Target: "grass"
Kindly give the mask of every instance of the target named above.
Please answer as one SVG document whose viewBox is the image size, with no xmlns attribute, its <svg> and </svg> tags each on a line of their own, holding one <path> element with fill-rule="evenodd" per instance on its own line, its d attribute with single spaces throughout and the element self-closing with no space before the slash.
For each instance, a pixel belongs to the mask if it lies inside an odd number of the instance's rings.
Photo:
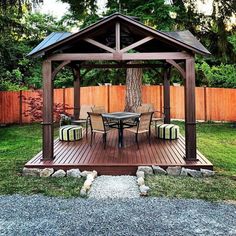
<svg viewBox="0 0 236 236">
<path fill-rule="evenodd" d="M 230 201 L 236 201 L 236 181 L 229 178 L 228 176 L 216 175 L 215 177 L 201 178 L 182 177 L 162 176 L 152 176 L 148 177 L 145 183 L 150 187 L 151 191 L 151 196 L 161 197 L 180 198 L 202 199 L 210 201 L 223 201 L 221 200 Z"/>
<path fill-rule="evenodd" d="M 49 196 L 59 196 L 66 197 L 79 196 L 80 189 L 83 183 L 83 179 L 65 178 L 49 178 L 29 177 L 25 177 L 21 175 L 24 164 L 38 152 L 41 150 L 42 139 L 41 125 L 37 124 L 20 126 L 17 125 L 8 127 L 0 128 L 0 194 L 16 194 L 14 193 L 23 194 L 41 194 Z M 58 132 L 58 129 L 55 129 L 55 136 Z"/>
<path fill-rule="evenodd" d="M 236 128 L 231 124 L 217 124 L 199 123 L 197 126 L 197 145 L 199 150 L 212 162 L 217 173 L 215 177 L 196 179 L 189 177 L 154 176 L 148 177 L 146 183 L 151 189 L 151 196 L 164 196 L 174 198 L 196 198 L 214 201 L 223 200 L 236 200 L 236 181 L 231 177 L 236 175 Z M 182 133 L 184 133 L 184 124 L 181 122 L 174 122 L 179 125 Z"/>
<path fill-rule="evenodd" d="M 198 145 L 198 149 L 212 162 L 217 173 L 215 177 L 200 179 L 196 179 L 189 177 L 153 176 L 148 177 L 146 184 L 151 187 L 151 196 L 162 196 L 180 198 L 197 198 L 214 201 L 219 200 L 236 200 L 236 181 L 231 178 L 236 174 L 236 128 L 233 128 L 232 124 L 211 124 L 203 123 L 197 125 Z M 35 194 L 40 193 L 49 196 L 61 196 L 66 197 L 79 196 L 80 189 L 83 183 L 83 179 L 63 178 L 52 178 L 22 177 L 21 172 L 24 164 L 38 152 L 41 150 L 41 125 L 37 124 L 32 125 L 14 126 L 0 128 L 0 194 L 12 194 L 16 193 L 23 194 Z M 175 122 L 181 127 L 181 133 L 184 133 L 184 124 L 181 122 Z M 55 129 L 55 135 L 59 132 Z"/>
</svg>

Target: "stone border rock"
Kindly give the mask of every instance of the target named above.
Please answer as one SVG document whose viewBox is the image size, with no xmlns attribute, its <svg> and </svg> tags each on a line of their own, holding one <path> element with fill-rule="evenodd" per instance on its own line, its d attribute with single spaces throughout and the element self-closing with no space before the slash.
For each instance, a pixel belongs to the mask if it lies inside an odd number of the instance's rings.
<svg viewBox="0 0 236 236">
<path fill-rule="evenodd" d="M 150 189 L 149 187 L 145 185 L 145 175 L 160 175 L 181 176 L 189 176 L 197 178 L 204 177 L 210 177 L 215 175 L 215 172 L 207 169 L 202 169 L 198 170 L 190 169 L 178 166 L 170 166 L 165 170 L 159 166 L 153 166 L 139 166 L 136 173 L 137 179 L 137 184 L 139 185 L 140 195 L 143 196 L 147 196 Z M 63 169 L 55 170 L 52 168 L 46 168 L 42 169 L 36 168 L 29 168 L 23 167 L 23 176 L 29 176 L 46 178 L 49 177 L 71 177 L 78 178 L 85 177 L 86 179 L 83 186 L 80 191 L 80 195 L 84 197 L 87 196 L 88 192 L 91 187 L 93 182 L 98 174 L 96 170 L 90 171 L 84 171 L 82 172 L 78 169 L 70 169 L 66 171 L 62 170 Z"/>
<path fill-rule="evenodd" d="M 145 175 L 152 175 L 154 174 L 153 171 L 152 167 L 148 166 L 139 166 L 137 171 L 136 174 L 137 178 L 137 182 L 139 186 L 140 194 L 142 196 L 148 196 L 148 193 L 150 189 L 149 187 L 145 185 Z"/>
<path fill-rule="evenodd" d="M 166 170 L 158 166 L 152 165 L 154 166 L 139 166 L 137 171 L 136 174 L 137 178 L 137 182 L 139 186 L 140 194 L 142 196 L 148 196 L 148 193 L 150 189 L 149 187 L 145 185 L 145 176 L 148 175 L 161 175 L 180 176 L 188 176 L 196 178 L 207 177 L 211 177 L 215 175 L 215 172 L 207 169 L 202 169 L 198 170 L 190 169 L 179 166 L 169 166 Z"/>
<path fill-rule="evenodd" d="M 39 177 L 43 178 L 54 177 L 58 178 L 65 177 L 69 177 L 78 178 L 85 177 L 86 179 L 80 191 L 80 195 L 84 197 L 87 196 L 88 191 L 91 187 L 92 183 L 97 176 L 98 172 L 94 170 L 92 171 L 85 171 L 81 172 L 78 168 L 76 169 L 70 169 L 66 171 L 61 169 L 57 170 L 55 170 L 52 168 L 46 168 L 42 169 L 36 168 L 30 168 L 24 167 L 23 170 L 22 175 L 24 176 Z"/>
<path fill-rule="evenodd" d="M 80 178 L 83 176 L 81 171 L 77 168 L 78 169 L 70 169 L 66 171 L 61 169 L 57 170 L 56 170 L 52 168 L 46 168 L 42 169 L 38 168 L 30 168 L 24 167 L 22 173 L 23 176 L 41 177 L 43 178 L 52 177 L 69 177 Z"/>
<path fill-rule="evenodd" d="M 97 171 L 93 170 L 94 171 L 83 171 L 82 174 L 83 177 L 86 177 L 86 179 L 83 186 L 80 191 L 80 195 L 83 197 L 86 197 L 91 187 L 93 182 L 97 176 L 98 175 Z"/>
</svg>

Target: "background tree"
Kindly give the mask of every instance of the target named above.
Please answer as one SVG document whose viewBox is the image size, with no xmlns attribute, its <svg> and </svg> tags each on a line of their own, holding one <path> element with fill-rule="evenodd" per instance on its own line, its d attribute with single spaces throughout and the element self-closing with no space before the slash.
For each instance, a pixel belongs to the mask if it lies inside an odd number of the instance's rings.
<svg viewBox="0 0 236 236">
<path fill-rule="evenodd" d="M 142 101 L 142 75 L 143 77 L 142 69 L 140 68 L 129 68 L 127 69 L 126 80 L 126 87 L 125 106 L 125 111 L 134 112 L 136 111 L 137 107 L 141 105 Z"/>
<path fill-rule="evenodd" d="M 87 0 L 83 1 L 69 0 L 61 0 L 70 4 L 70 13 L 63 17 L 61 21 L 56 21 L 53 17 L 39 14 L 30 14 L 32 5 L 43 0 L 5 0 L 0 2 L 0 90 L 11 90 L 33 88 L 40 88 L 41 84 L 41 64 L 40 60 L 29 60 L 26 56 L 40 41 L 53 31 L 68 31 L 70 27 L 77 24 L 82 28 L 91 24 L 104 16 L 120 11 L 121 13 L 137 17 L 145 24 L 160 30 L 181 30 L 188 29 L 207 47 L 212 54 L 210 57 L 204 58 L 200 56 L 196 57 L 196 65 L 197 85 L 219 86 L 232 87 L 236 87 L 236 79 L 230 75 L 235 74 L 236 48 L 235 44 L 236 40 L 236 26 L 229 24 L 231 15 L 236 13 L 236 0 L 214 0 L 212 4 L 212 13 L 204 14 L 199 11 L 195 0 L 171 0 L 169 5 L 163 0 L 138 0 L 132 1 L 118 0 L 108 0 L 106 7 L 102 15 L 98 15 L 97 8 L 98 10 L 97 1 Z M 125 69 L 95 69 L 88 72 L 85 76 L 82 85 L 94 85 L 107 82 L 114 84 L 125 83 Z M 73 76 L 69 70 L 64 69 L 57 75 L 55 83 L 56 87 L 67 86 L 73 86 Z M 142 79 L 144 83 L 156 84 L 161 82 L 161 78 L 151 70 L 143 70 L 143 74 Z M 173 70 L 171 82 L 181 82 L 182 80 L 178 73 Z"/>
<path fill-rule="evenodd" d="M 107 10 L 106 14 L 108 15 L 116 12 L 120 12 L 127 15 L 138 17 L 140 21 L 147 25 L 155 28 L 161 30 L 170 30 L 173 28 L 174 24 L 174 19 L 171 18 L 170 13 L 176 10 L 175 6 L 169 4 L 165 4 L 165 0 L 157 0 L 153 1 L 141 0 L 132 1 L 120 0 L 119 3 L 115 0 L 108 0 L 106 6 L 108 10 Z"/>
<path fill-rule="evenodd" d="M 55 31 L 65 31 L 66 27 L 61 22 L 57 22 L 52 16 L 44 15 L 39 13 L 35 14 L 30 13 L 28 6 L 23 4 L 21 7 L 21 11 L 19 12 L 18 6 L 13 6 L 4 8 L 0 8 L 0 46 L 0 90 L 15 90 L 31 88 L 41 88 L 41 60 L 33 60 L 26 55 L 49 34 Z"/>
</svg>

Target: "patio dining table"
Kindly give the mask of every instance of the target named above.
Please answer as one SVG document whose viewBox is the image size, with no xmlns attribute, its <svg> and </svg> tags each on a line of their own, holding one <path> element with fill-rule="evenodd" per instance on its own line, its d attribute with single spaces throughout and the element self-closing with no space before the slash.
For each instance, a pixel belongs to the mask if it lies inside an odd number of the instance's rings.
<svg viewBox="0 0 236 236">
<path fill-rule="evenodd" d="M 125 112 L 114 112 L 112 113 L 106 113 L 102 114 L 103 117 L 110 120 L 115 121 L 116 121 L 115 124 L 112 124 L 111 127 L 119 129 L 118 130 L 118 144 L 119 148 L 123 147 L 124 146 L 123 141 L 123 132 L 124 128 L 128 128 L 134 125 L 133 123 L 133 125 L 130 123 L 126 123 L 124 122 L 130 119 L 134 119 L 139 117 L 140 115 L 139 113 Z"/>
</svg>

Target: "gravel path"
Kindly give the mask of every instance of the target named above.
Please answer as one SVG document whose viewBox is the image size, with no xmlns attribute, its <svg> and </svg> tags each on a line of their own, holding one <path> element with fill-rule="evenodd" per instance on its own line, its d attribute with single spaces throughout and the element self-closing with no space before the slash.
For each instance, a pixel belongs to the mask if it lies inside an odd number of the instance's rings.
<svg viewBox="0 0 236 236">
<path fill-rule="evenodd" d="M 107 176 L 103 175 L 98 177 L 97 177 L 93 183 L 89 194 L 89 198 L 103 199 L 106 198 L 136 198 L 140 197 L 139 192 L 138 186 L 136 182 L 137 178 L 134 176 Z"/>
<path fill-rule="evenodd" d="M 51 198 L 39 195 L 27 196 L 11 195 L 13 196 L 0 196 L 0 207 L 1 211 L 0 218 L 0 235 L 45 235 L 49 236 L 54 235 L 123 235 L 160 235 L 164 236 L 169 235 L 173 236 L 200 235 L 214 236 L 219 235 L 236 235 L 236 206 L 228 204 L 211 203 L 199 200 L 175 200 L 161 198 L 105 199 L 104 200 L 72 198 L 73 199 Z"/>
</svg>

